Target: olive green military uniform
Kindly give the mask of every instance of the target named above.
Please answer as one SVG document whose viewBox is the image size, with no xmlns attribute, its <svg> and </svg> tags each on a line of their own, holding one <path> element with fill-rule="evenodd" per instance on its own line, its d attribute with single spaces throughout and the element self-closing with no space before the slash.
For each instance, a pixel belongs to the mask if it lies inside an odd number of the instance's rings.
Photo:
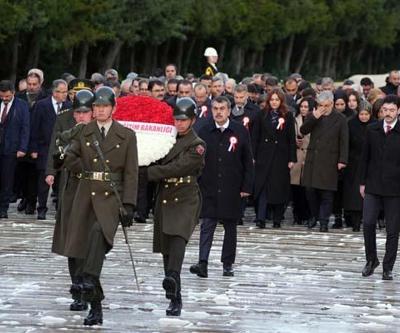
<svg viewBox="0 0 400 333">
<path fill-rule="evenodd" d="M 154 223 L 153 252 L 160 252 L 165 255 L 169 255 L 169 236 L 181 236 L 187 243 L 198 221 L 199 214 L 201 209 L 201 195 L 197 182 L 197 178 L 200 174 L 204 164 L 205 143 L 191 129 L 190 132 L 182 137 L 178 136 L 177 141 L 172 149 L 164 159 L 162 159 L 159 165 L 150 166 L 148 169 L 148 177 L 150 181 L 158 182 L 158 187 L 156 197 Z"/>
<path fill-rule="evenodd" d="M 62 255 L 67 256 L 65 249 L 66 241 L 69 237 L 69 233 L 71 230 L 69 221 L 72 210 L 73 201 L 79 184 L 79 179 L 71 172 L 63 167 L 62 166 L 60 185 L 61 186 L 59 195 L 60 199 L 56 215 L 56 222 L 53 237 L 52 252 Z M 64 155 L 67 151 L 73 139 L 77 140 L 85 125 L 79 124 L 65 131 L 58 133 L 58 144 L 64 148 Z M 49 155 L 48 159 L 53 161 L 53 156 Z"/>
<path fill-rule="evenodd" d="M 136 205 L 138 169 L 138 161 L 136 139 L 135 133 L 114 121 L 111 126 L 105 139 L 101 140 L 100 132 L 96 121 L 92 121 L 83 129 L 79 139 L 73 142 L 66 154 L 65 166 L 80 178 L 73 204 L 69 222 L 71 230 L 65 242 L 64 255 L 80 258 L 86 258 L 89 235 L 95 223 L 99 225 L 107 245 L 106 253 L 112 248 L 114 238 L 119 222 L 119 205 L 108 180 L 113 179 L 120 193 L 121 199 L 124 204 Z M 94 134 L 100 144 L 100 148 L 103 153 L 105 161 L 109 167 L 111 172 L 110 178 L 104 178 L 104 169 L 100 158 L 95 148 Z"/>
</svg>

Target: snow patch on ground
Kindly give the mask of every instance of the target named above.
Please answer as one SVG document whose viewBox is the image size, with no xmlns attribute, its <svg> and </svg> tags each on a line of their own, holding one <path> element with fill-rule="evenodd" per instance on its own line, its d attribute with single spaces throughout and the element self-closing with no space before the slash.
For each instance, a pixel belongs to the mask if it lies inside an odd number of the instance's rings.
<svg viewBox="0 0 400 333">
<path fill-rule="evenodd" d="M 56 303 L 65 305 L 71 303 L 71 299 L 63 297 L 58 297 L 60 298 L 56 298 L 55 301 Z"/>
<path fill-rule="evenodd" d="M 206 312 L 196 311 L 192 312 L 188 312 L 183 310 L 182 313 L 182 317 L 186 318 L 191 319 L 199 320 L 208 318 L 211 315 Z"/>
<path fill-rule="evenodd" d="M 114 309 L 118 309 L 122 307 L 118 304 L 111 304 L 113 303 L 109 304 L 109 309 L 113 310 Z"/>
<path fill-rule="evenodd" d="M 67 321 L 66 319 L 57 317 L 49 316 L 44 316 L 40 318 L 39 321 L 45 325 L 50 326 L 62 325 L 63 324 Z"/>
<path fill-rule="evenodd" d="M 353 325 L 356 326 L 356 327 L 364 329 L 368 329 L 368 332 L 377 332 L 373 330 L 380 329 L 385 329 L 387 328 L 386 325 L 382 324 L 375 323 L 371 322 L 367 323 L 358 323 Z"/>
<path fill-rule="evenodd" d="M 185 320 L 173 318 L 160 318 L 158 321 L 161 327 L 185 327 L 192 324 L 190 323 L 192 322 Z"/>
<path fill-rule="evenodd" d="M 224 294 L 220 294 L 222 295 L 216 295 L 218 296 L 214 297 L 214 302 L 219 305 L 229 305 L 230 301 L 228 295 Z"/>
<path fill-rule="evenodd" d="M 18 325 L 21 324 L 17 321 L 2 321 L 1 324 L 8 325 Z"/>
</svg>

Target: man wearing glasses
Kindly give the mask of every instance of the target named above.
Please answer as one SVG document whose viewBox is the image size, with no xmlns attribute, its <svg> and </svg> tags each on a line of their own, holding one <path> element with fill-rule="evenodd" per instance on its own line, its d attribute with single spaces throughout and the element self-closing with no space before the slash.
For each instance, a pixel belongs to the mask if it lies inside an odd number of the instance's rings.
<svg viewBox="0 0 400 333">
<path fill-rule="evenodd" d="M 384 119 L 372 124 L 368 127 L 360 163 L 361 169 L 360 194 L 364 198 L 363 211 L 363 227 L 366 258 L 367 262 L 361 273 L 364 277 L 372 275 L 379 263 L 376 246 L 376 223 L 380 209 L 384 210 L 386 225 L 386 249 L 383 261 L 383 280 L 393 280 L 392 271 L 396 259 L 400 227 L 400 216 L 400 124 L 398 120 L 400 109 L 400 98 L 394 95 L 389 95 L 384 98 L 382 109 Z"/>
<path fill-rule="evenodd" d="M 45 180 L 46 176 L 45 173 L 47 162 L 48 151 L 50 146 L 53 129 L 58 114 L 71 107 L 71 103 L 67 101 L 68 91 L 68 85 L 66 81 L 59 79 L 52 82 L 52 95 L 44 99 L 37 102 L 32 112 L 32 127 L 30 147 L 31 155 L 32 159 L 36 160 L 36 166 L 37 184 L 32 194 L 32 198 L 27 198 L 29 203 L 35 205 L 37 196 L 38 204 L 37 211 L 38 213 L 37 218 L 40 220 L 46 220 L 47 202 L 49 187 Z"/>
</svg>

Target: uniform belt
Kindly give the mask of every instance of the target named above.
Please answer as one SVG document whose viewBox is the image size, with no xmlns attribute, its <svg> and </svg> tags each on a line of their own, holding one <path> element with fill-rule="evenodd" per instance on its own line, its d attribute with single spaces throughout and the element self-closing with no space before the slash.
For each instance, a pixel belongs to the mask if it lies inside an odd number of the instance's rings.
<svg viewBox="0 0 400 333">
<path fill-rule="evenodd" d="M 172 178 L 168 178 L 164 179 L 164 182 L 167 183 L 190 183 L 194 181 L 196 179 L 192 176 L 184 176 L 186 177 Z"/>
<path fill-rule="evenodd" d="M 88 171 L 84 171 L 81 173 L 77 173 L 75 176 L 79 179 L 91 180 L 100 181 L 122 181 L 122 174 L 120 173 L 97 172 Z"/>
</svg>

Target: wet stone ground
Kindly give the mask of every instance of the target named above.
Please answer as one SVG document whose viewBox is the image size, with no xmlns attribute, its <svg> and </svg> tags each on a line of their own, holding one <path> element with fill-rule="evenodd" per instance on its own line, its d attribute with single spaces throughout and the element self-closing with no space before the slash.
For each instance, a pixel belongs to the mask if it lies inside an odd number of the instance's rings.
<svg viewBox="0 0 400 333">
<path fill-rule="evenodd" d="M 54 222 L 53 215 L 49 213 L 47 221 L 36 221 L 36 217 L 19 214 L 12 208 L 8 220 L 0 220 L 0 332 L 83 332 L 88 330 L 110 332 L 328 332 L 400 332 L 399 271 L 397 264 L 394 271 L 394 281 L 381 281 L 382 270 L 380 265 L 373 276 L 364 279 L 360 273 L 364 263 L 364 254 L 362 233 L 353 233 L 349 228 L 322 234 L 316 231 L 311 232 L 300 226 L 293 226 L 290 219 L 286 220 L 281 230 L 272 229 L 270 223 L 265 230 L 256 229 L 252 221 L 252 209 L 248 210 L 244 226 L 239 226 L 237 260 L 234 277 L 222 277 L 222 267 L 220 259 L 223 231 L 221 225 L 217 229 L 209 263 L 209 279 L 202 279 L 189 274 L 189 265 L 197 261 L 199 232 L 197 228 L 188 246 L 182 274 L 183 298 L 183 312 L 180 318 L 165 317 L 165 309 L 168 305 L 161 286 L 163 275 L 161 255 L 152 253 L 152 223 L 136 224 L 129 230 L 129 234 L 141 287 L 141 293 L 136 290 L 127 250 L 121 230 L 117 233 L 115 247 L 107 257 L 103 270 L 102 280 L 106 296 L 104 303 L 104 325 L 88 329 L 81 325 L 86 313 L 69 311 L 69 279 L 66 258 L 50 253 Z M 385 232 L 381 230 L 378 234 L 379 257 L 382 262 Z"/>
</svg>

